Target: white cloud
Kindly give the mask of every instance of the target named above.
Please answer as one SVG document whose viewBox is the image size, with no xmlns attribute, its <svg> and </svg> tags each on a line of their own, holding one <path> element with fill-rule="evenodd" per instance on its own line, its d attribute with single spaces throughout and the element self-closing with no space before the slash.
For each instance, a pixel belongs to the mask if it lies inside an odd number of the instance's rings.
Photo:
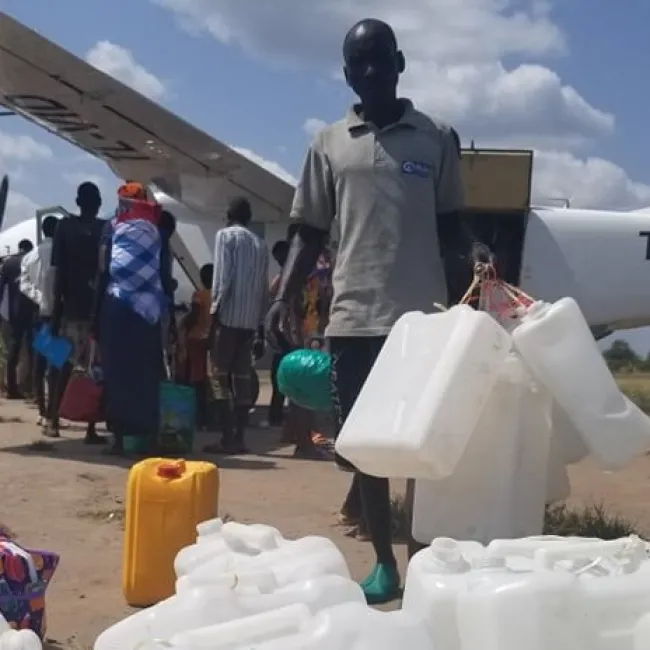
<svg viewBox="0 0 650 650">
<path fill-rule="evenodd" d="M 49 147 L 40 143 L 30 136 L 24 135 L 13 135 L 0 131 L 0 161 L 5 162 L 28 162 L 42 160 L 47 160 L 53 158 L 53 152 Z"/>
<path fill-rule="evenodd" d="M 105 176 L 97 174 L 88 173 L 81 171 L 69 172 L 63 174 L 64 180 L 74 187 L 78 187 L 81 183 L 88 182 L 94 183 L 100 190 L 100 191 L 105 198 L 112 189 L 116 190 L 118 183 L 117 179 L 113 179 L 112 186 Z"/>
<path fill-rule="evenodd" d="M 234 146 L 231 145 L 231 148 L 243 156 L 247 158 L 288 183 L 292 185 L 296 184 L 297 180 L 294 176 L 278 163 L 264 158 L 250 149 Z"/>
<path fill-rule="evenodd" d="M 311 136 L 315 136 L 318 132 L 322 130 L 327 124 L 325 121 L 317 118 L 308 118 L 303 125 L 304 132 Z"/>
<path fill-rule="evenodd" d="M 625 170 L 611 162 L 598 157 L 578 158 L 567 152 L 550 152 L 536 152 L 534 160 L 533 193 L 535 198 L 542 201 L 549 198 L 568 199 L 572 207 L 630 210 L 650 205 L 650 186 L 630 179 Z"/>
<path fill-rule="evenodd" d="M 131 51 L 109 41 L 104 40 L 96 43 L 86 56 L 87 62 L 102 71 L 118 80 L 149 98 L 153 100 L 161 100 L 167 95 L 167 89 L 163 81 L 136 61 Z"/>
<path fill-rule="evenodd" d="M 277 0 L 267 5 L 258 2 L 254 12 L 237 0 L 151 0 L 173 11 L 185 21 L 190 20 L 222 43 L 237 45 L 254 56 L 288 65 L 318 67 L 331 73 L 341 69 L 341 43 L 346 30 L 356 21 L 370 15 L 386 20 L 395 27 L 407 58 L 407 68 L 402 87 L 426 111 L 453 122 L 466 138 L 500 137 L 505 134 L 523 137 L 555 135 L 576 141 L 586 137 L 611 132 L 614 126 L 613 116 L 592 106 L 571 86 L 563 82 L 551 69 L 538 64 L 506 65 L 504 61 L 513 57 L 525 61 L 562 54 L 566 49 L 565 36 L 552 20 L 547 4 L 536 0 L 416 0 L 397 4 L 390 0 L 330 0 L 326 3 L 297 3 L 293 0 Z"/>
<path fill-rule="evenodd" d="M 535 159 L 534 190 L 537 198 L 566 197 L 576 206 L 629 209 L 650 204 L 650 186 L 632 181 L 621 167 L 597 157 L 583 159 L 576 155 L 577 149 L 615 131 L 615 116 L 593 105 L 551 68 L 553 58 L 568 53 L 567 37 L 553 19 L 551 0 L 412 0 L 403 4 L 387 0 L 332 0 L 318 4 L 283 0 L 257 4 L 254 12 L 238 0 L 150 0 L 174 12 L 185 27 L 191 23 L 196 33 L 208 33 L 223 44 L 236 46 L 262 62 L 320 71 L 322 79 L 341 78 L 341 44 L 346 31 L 358 20 L 371 16 L 385 20 L 395 28 L 408 65 L 401 86 L 403 93 L 413 98 L 422 110 L 453 123 L 466 143 L 474 139 L 478 145 L 530 147 L 540 150 Z M 323 122 L 314 116 L 306 121 L 302 129 L 311 136 Z"/>
<path fill-rule="evenodd" d="M 3 224 L 3 228 L 23 221 L 27 219 L 35 217 L 35 212 L 40 206 L 27 196 L 21 193 L 10 189 L 7 205 L 5 218 Z"/>
</svg>

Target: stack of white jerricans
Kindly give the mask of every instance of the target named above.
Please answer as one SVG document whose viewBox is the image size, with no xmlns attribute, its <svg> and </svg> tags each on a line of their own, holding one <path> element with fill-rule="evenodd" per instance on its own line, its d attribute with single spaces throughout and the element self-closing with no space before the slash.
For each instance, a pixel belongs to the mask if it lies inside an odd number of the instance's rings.
<svg viewBox="0 0 650 650">
<path fill-rule="evenodd" d="M 475 542 L 460 542 L 450 539 L 438 538 L 412 558 L 407 572 L 402 611 L 425 622 L 436 650 L 619 650 L 648 650 L 650 646 L 650 564 L 644 542 L 635 536 L 607 542 L 598 539 L 541 537 L 516 540 L 495 540 L 485 547 Z"/>
<path fill-rule="evenodd" d="M 416 616 L 401 611 L 386 613 L 368 607 L 360 587 L 351 580 L 346 562 L 337 547 L 329 539 L 313 536 L 291 541 L 284 538 L 277 529 L 261 524 L 248 525 L 213 520 L 199 524 L 197 543 L 180 550 L 174 564 L 177 580 L 175 596 L 131 616 L 106 629 L 96 640 L 93 650 L 312 650 L 392 650 L 405 641 L 411 650 L 435 650 L 425 622 Z"/>
<path fill-rule="evenodd" d="M 650 447 L 650 419 L 621 393 L 576 302 L 568 297 L 553 304 L 535 302 L 519 311 L 517 321 L 507 330 L 489 314 L 461 305 L 437 314 L 408 313 L 396 323 L 337 440 L 336 451 L 365 473 L 381 477 L 416 479 L 412 537 L 423 544 L 442 536 L 485 543 L 497 538 L 520 538 L 542 533 L 545 504 L 569 496 L 566 466 L 591 454 L 603 470 L 619 469 Z"/>
<path fill-rule="evenodd" d="M 485 546 L 477 542 L 438 538 L 412 558 L 407 571 L 402 609 L 385 613 L 367 607 L 360 587 L 350 580 L 345 562 L 337 548 L 324 537 L 307 537 L 289 542 L 273 527 L 258 524 L 246 525 L 211 520 L 198 526 L 198 542 L 180 551 L 173 566 L 178 576 L 177 594 L 151 608 L 132 615 L 103 632 L 95 643 L 95 650 L 393 650 L 404 647 L 413 650 L 646 650 L 650 647 L 650 567 L 645 544 L 635 536 L 605 543 L 601 540 L 542 536 L 518 540 L 496 540 Z M 40 650 L 37 639 L 23 631 L 0 634 L 0 650 Z"/>
<path fill-rule="evenodd" d="M 259 524 L 245 525 L 212 520 L 198 526 L 198 542 L 182 550 L 176 558 L 177 594 L 159 604 L 130 616 L 99 635 L 93 650 L 393 650 L 404 647 L 413 650 L 646 650 L 650 647 L 650 567 L 645 544 L 636 536 L 605 543 L 601 540 L 543 536 L 517 540 L 495 540 L 486 546 L 477 542 L 438 538 L 412 558 L 407 571 L 402 609 L 383 613 L 367 606 L 359 586 L 351 581 L 343 558 L 332 542 L 319 536 L 288 541 L 274 528 Z M 0 634 L 0 650 L 40 650 L 37 639 L 22 631 Z"/>
</svg>

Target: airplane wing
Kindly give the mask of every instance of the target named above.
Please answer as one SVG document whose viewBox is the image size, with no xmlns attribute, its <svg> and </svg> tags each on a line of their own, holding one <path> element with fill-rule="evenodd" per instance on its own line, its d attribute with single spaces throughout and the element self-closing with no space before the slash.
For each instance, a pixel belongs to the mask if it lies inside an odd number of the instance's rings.
<svg viewBox="0 0 650 650">
<path fill-rule="evenodd" d="M 119 178 L 154 184 L 162 191 L 209 219 L 223 216 L 228 202 L 233 196 L 244 195 L 250 200 L 257 221 L 279 221 L 287 218 L 294 189 L 279 178 L 120 82 L 98 70 L 0 11 L 0 106 L 33 122 L 104 161 Z"/>
</svg>

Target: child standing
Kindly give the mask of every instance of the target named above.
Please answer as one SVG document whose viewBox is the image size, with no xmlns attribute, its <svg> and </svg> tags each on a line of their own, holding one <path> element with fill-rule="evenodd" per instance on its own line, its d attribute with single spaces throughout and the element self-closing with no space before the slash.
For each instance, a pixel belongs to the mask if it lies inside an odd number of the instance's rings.
<svg viewBox="0 0 650 650">
<path fill-rule="evenodd" d="M 293 338 L 301 343 L 301 348 L 322 349 L 323 334 L 329 310 L 329 292 L 331 269 L 328 254 L 322 254 L 315 268 L 308 278 L 299 304 L 295 306 L 295 317 Z M 290 441 L 296 444 L 294 455 L 299 458 L 318 459 L 329 459 L 329 454 L 325 451 L 328 441 L 322 434 L 314 430 L 316 426 L 316 414 L 290 402 L 287 425 L 285 432 L 285 441 Z"/>
<path fill-rule="evenodd" d="M 197 427 L 200 431 L 208 425 L 207 400 L 207 366 L 208 348 L 211 320 L 210 312 L 211 302 L 211 292 L 214 268 L 212 264 L 206 264 L 200 270 L 200 276 L 202 287 L 193 293 L 190 312 L 184 319 L 184 337 L 187 343 L 187 382 L 195 388 L 197 400 Z"/>
</svg>

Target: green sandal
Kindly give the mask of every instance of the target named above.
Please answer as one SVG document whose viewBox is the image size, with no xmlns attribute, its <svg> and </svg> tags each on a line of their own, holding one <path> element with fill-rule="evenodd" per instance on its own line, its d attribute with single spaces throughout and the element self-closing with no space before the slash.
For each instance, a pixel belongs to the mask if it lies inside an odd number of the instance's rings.
<svg viewBox="0 0 650 650">
<path fill-rule="evenodd" d="M 368 577 L 360 583 L 362 589 L 369 605 L 379 605 L 393 601 L 401 596 L 400 581 L 400 577 L 396 566 L 378 563 Z"/>
</svg>

